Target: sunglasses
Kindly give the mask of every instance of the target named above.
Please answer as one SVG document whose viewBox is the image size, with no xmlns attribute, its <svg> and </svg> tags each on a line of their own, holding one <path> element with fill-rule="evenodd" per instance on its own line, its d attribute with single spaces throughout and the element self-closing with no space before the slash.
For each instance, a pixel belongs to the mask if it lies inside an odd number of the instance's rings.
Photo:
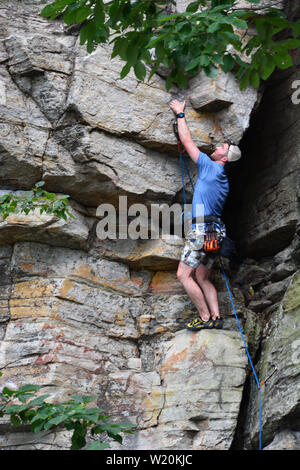
<svg viewBox="0 0 300 470">
<path fill-rule="evenodd" d="M 225 141 L 224 139 L 224 143 L 228 143 L 230 145 L 228 146 L 233 145 L 235 146 L 236 145 L 235 142 L 230 139 L 226 139 Z"/>
</svg>

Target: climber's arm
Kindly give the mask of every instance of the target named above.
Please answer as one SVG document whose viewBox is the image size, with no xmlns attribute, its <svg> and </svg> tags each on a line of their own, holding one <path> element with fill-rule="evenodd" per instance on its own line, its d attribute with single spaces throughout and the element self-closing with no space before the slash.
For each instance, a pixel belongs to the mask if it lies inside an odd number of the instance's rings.
<svg viewBox="0 0 300 470">
<path fill-rule="evenodd" d="M 177 128 L 179 137 L 182 144 L 185 148 L 187 152 L 192 159 L 195 163 L 198 161 L 199 155 L 199 150 L 193 141 L 184 116 L 183 118 L 177 118 Z M 185 101 L 182 103 L 175 99 L 171 101 L 170 106 L 176 115 L 177 114 L 184 111 L 185 106 L 186 102 Z"/>
<path fill-rule="evenodd" d="M 200 150 L 198 148 L 195 144 L 193 140 L 187 125 L 186 122 L 185 117 L 177 119 L 178 133 L 182 144 L 191 158 L 196 163 L 198 159 Z"/>
<path fill-rule="evenodd" d="M 194 162 L 197 163 L 199 156 L 200 151 L 198 147 L 195 144 L 192 139 L 191 140 L 187 140 L 183 142 L 182 143 L 187 152 Z"/>
</svg>

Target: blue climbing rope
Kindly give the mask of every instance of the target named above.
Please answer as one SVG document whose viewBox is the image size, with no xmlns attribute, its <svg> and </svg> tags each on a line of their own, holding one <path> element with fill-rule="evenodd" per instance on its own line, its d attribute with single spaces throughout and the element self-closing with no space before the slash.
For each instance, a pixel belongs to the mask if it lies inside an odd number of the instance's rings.
<svg viewBox="0 0 300 470">
<path fill-rule="evenodd" d="M 260 391 L 261 386 L 260 384 L 251 359 L 247 346 L 237 315 L 234 304 L 228 284 L 225 273 L 224 269 L 223 264 L 220 257 L 219 257 L 221 265 L 221 270 L 222 270 L 226 285 L 229 295 L 234 312 L 237 323 L 243 340 L 247 355 L 249 360 L 258 389 L 259 409 L 259 450 L 261 450 L 261 396 L 261 389 Z"/>
</svg>

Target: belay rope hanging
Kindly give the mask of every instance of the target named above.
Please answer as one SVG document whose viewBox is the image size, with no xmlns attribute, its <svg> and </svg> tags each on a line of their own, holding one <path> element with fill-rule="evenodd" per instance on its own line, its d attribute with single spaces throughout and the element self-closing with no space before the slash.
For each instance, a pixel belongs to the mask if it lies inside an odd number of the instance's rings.
<svg viewBox="0 0 300 470">
<path fill-rule="evenodd" d="M 204 250 L 208 252 L 212 251 L 219 255 L 219 258 L 221 269 L 229 295 L 229 296 L 237 323 L 244 345 L 247 355 L 255 380 L 258 391 L 259 423 L 259 450 L 262 450 L 261 416 L 261 387 L 265 384 L 266 380 L 260 384 L 253 364 L 249 353 L 248 349 L 236 311 L 229 287 L 220 253 L 219 254 L 220 245 L 214 236 L 209 238 L 210 228 L 206 233 L 205 237 Z M 184 155 L 185 149 L 180 140 L 177 128 L 177 119 L 175 119 L 173 126 L 174 132 L 177 138 L 178 142 L 178 148 L 180 155 L 180 160 L 182 181 L 184 202 L 184 208 L 186 205 L 186 196 L 184 178 L 184 167 L 185 167 L 193 190 L 194 192 L 194 187 L 193 183 L 186 160 Z"/>
<path fill-rule="evenodd" d="M 248 350 L 247 346 L 237 315 L 234 304 L 229 287 L 226 277 L 222 260 L 220 255 L 219 258 L 221 266 L 221 270 L 223 274 L 231 302 L 234 312 L 234 313 L 239 329 L 245 348 L 252 371 L 254 376 L 258 391 L 259 411 L 259 449 L 260 451 L 262 449 L 261 444 L 261 412 L 261 387 L 266 382 L 262 382 L 262 384 L 260 384 L 253 364 Z"/>
</svg>

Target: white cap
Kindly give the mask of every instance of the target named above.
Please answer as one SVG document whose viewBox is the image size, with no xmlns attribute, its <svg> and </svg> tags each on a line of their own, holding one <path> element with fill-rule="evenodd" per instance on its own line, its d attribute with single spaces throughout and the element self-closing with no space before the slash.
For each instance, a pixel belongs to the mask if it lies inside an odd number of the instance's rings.
<svg viewBox="0 0 300 470">
<path fill-rule="evenodd" d="M 241 152 L 240 148 L 236 145 L 232 144 L 230 144 L 227 157 L 229 162 L 231 162 L 239 160 L 241 157 Z"/>
</svg>

